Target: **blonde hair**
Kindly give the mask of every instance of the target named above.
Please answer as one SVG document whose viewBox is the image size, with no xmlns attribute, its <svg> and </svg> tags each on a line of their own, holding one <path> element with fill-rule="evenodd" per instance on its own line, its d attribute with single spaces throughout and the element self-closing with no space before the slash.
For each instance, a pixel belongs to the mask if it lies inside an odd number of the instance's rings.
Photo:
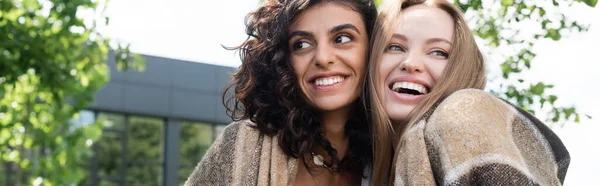
<svg viewBox="0 0 600 186">
<path fill-rule="evenodd" d="M 484 89 L 486 84 L 485 66 L 483 57 L 467 24 L 463 18 L 463 14 L 457 7 L 445 0 L 397 0 L 390 3 L 380 12 L 375 24 L 371 41 L 371 54 L 369 59 L 367 83 L 369 93 L 370 109 L 374 154 L 373 174 L 374 180 L 383 180 L 388 175 L 393 182 L 393 174 L 390 164 L 395 164 L 395 157 L 392 162 L 393 149 L 400 149 L 406 130 L 425 117 L 429 110 L 433 108 L 437 103 L 456 91 L 467 88 Z M 393 126 L 387 115 L 380 97 L 381 93 L 378 87 L 380 80 L 378 76 L 379 63 L 389 41 L 401 17 L 402 10 L 418 4 L 423 4 L 439 8 L 450 14 L 454 22 L 454 32 L 452 50 L 444 72 L 430 92 L 409 115 L 410 121 Z M 374 183 L 375 186 L 383 183 Z"/>
</svg>

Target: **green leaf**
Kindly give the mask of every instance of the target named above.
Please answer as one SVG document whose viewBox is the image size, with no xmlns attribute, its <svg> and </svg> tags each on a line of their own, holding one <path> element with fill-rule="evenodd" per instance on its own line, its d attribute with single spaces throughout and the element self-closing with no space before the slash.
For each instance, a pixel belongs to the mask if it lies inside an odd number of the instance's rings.
<svg viewBox="0 0 600 186">
<path fill-rule="evenodd" d="M 555 104 L 553 103 L 557 100 L 557 96 L 553 95 L 550 95 L 548 99 L 548 102 L 549 100 L 550 104 Z"/>
<path fill-rule="evenodd" d="M 571 118 L 569 117 L 575 112 L 575 108 L 571 107 L 573 108 L 564 109 L 563 111 L 565 115 L 565 119 Z"/>
<path fill-rule="evenodd" d="M 501 3 L 502 6 L 512 6 L 514 3 L 514 1 L 512 0 L 502 0 Z"/>
<path fill-rule="evenodd" d="M 482 0 L 470 0 L 469 3 L 471 8 L 475 9 L 473 10 L 478 10 L 483 8 L 482 5 Z"/>
<path fill-rule="evenodd" d="M 378 7 L 380 7 L 378 6 L 382 4 L 382 0 L 374 0 L 375 6 Z"/>
<path fill-rule="evenodd" d="M 561 39 L 561 35 L 558 30 L 554 29 L 549 29 L 544 37 L 553 39 L 553 40 L 557 41 Z"/>
<path fill-rule="evenodd" d="M 537 83 L 535 86 L 531 86 L 530 89 L 532 94 L 537 95 L 542 95 L 544 92 L 544 88 L 545 90 L 546 86 L 544 86 L 544 84 L 540 82 L 541 83 Z"/>
<path fill-rule="evenodd" d="M 99 139 L 102 133 L 102 129 L 93 125 L 88 125 L 83 127 L 84 136 L 89 139 L 94 140 Z M 99 126 L 101 126 L 100 124 Z"/>
<path fill-rule="evenodd" d="M 546 16 L 546 12 L 545 9 L 540 7 L 539 10 L 539 14 L 542 18 L 545 14 Z"/>
<path fill-rule="evenodd" d="M 552 112 L 553 114 L 552 122 L 558 122 L 560 118 L 560 112 L 558 112 L 558 111 L 556 108 L 552 110 L 554 111 Z"/>
<path fill-rule="evenodd" d="M 543 108 L 545 103 L 547 100 L 543 98 L 540 99 L 540 104 L 541 104 L 540 108 Z"/>
<path fill-rule="evenodd" d="M 598 1 L 599 0 L 583 0 L 585 4 L 591 7 L 595 7 Z"/>
<path fill-rule="evenodd" d="M 508 74 L 510 73 L 510 66 L 509 64 L 505 62 L 506 63 L 502 63 L 501 66 L 502 71 L 503 75 L 503 78 L 506 79 L 508 78 Z"/>
<path fill-rule="evenodd" d="M 40 8 L 39 4 L 37 0 L 23 0 L 23 4 L 24 8 L 34 10 L 36 10 Z"/>
</svg>

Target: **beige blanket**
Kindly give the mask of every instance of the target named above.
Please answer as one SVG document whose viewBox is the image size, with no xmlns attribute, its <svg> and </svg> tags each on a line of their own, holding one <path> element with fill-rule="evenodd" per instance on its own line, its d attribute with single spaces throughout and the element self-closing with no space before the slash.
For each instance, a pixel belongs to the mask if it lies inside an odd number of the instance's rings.
<svg viewBox="0 0 600 186">
<path fill-rule="evenodd" d="M 563 183 L 570 160 L 570 156 L 560 139 L 545 125 L 530 114 L 519 108 L 480 90 L 469 89 L 456 92 L 439 104 L 428 118 L 410 128 L 396 159 L 394 171 L 394 185 L 559 185 Z"/>
<path fill-rule="evenodd" d="M 269 136 L 259 133 L 256 129 L 249 127 L 254 124 L 246 120 L 230 124 L 211 146 L 192 174 L 185 183 L 186 186 L 221 185 L 238 185 L 243 186 L 266 185 L 288 185 L 292 183 L 297 171 L 298 161 L 285 155 L 279 148 L 276 136 Z"/>
<path fill-rule="evenodd" d="M 256 125 L 249 121 L 235 122 L 226 127 L 223 133 L 212 145 L 186 182 L 185 186 L 203 186 L 207 185 L 224 186 L 243 186 L 266 185 L 277 186 L 290 185 L 294 183 L 294 179 L 297 174 L 299 163 L 298 159 L 287 156 L 281 149 L 278 144 L 277 136 L 270 136 L 262 134 L 256 129 L 249 126 Z M 370 185 L 370 177 L 362 179 L 361 185 Z"/>
</svg>

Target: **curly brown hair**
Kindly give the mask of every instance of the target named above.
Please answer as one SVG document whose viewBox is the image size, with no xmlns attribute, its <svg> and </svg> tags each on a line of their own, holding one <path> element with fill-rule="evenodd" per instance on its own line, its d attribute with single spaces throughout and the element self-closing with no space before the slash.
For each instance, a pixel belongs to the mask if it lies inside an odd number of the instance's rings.
<svg viewBox="0 0 600 186">
<path fill-rule="evenodd" d="M 333 163 L 353 175 L 363 175 L 364 168 L 372 162 L 372 144 L 365 104 L 364 93 L 353 105 L 352 116 L 345 125 L 345 131 L 349 141 L 349 147 L 345 156 L 341 161 L 337 157 L 337 152 L 324 136 L 318 116 L 315 110 L 309 106 L 298 86 L 296 76 L 290 64 L 288 44 L 288 29 L 295 16 L 301 12 L 317 4 L 329 2 L 347 5 L 360 14 L 370 37 L 373 25 L 377 15 L 373 0 L 269 0 L 255 11 L 248 14 L 246 18 L 246 32 L 248 39 L 239 46 L 230 49 L 238 50 L 242 63 L 233 77 L 232 81 L 223 92 L 223 103 L 227 109 L 228 115 L 235 121 L 248 119 L 255 123 L 258 130 L 267 135 L 278 135 L 279 145 L 286 155 L 296 158 L 308 153 L 316 146 L 322 146 L 333 159 Z M 308 163 L 302 158 L 305 165 Z M 233 95 L 228 93 L 234 91 Z"/>
</svg>

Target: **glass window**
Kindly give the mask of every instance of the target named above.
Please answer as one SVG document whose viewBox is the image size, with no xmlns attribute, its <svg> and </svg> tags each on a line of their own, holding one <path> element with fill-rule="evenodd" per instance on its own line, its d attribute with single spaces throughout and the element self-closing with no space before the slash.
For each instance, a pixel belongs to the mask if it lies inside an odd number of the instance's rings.
<svg viewBox="0 0 600 186">
<path fill-rule="evenodd" d="M 129 118 L 129 122 L 128 159 L 134 161 L 161 161 L 163 137 L 164 129 L 164 120 L 157 118 L 141 117 L 133 116 Z"/>
<path fill-rule="evenodd" d="M 162 185 L 162 165 L 157 164 L 157 165 L 134 166 L 128 168 L 126 181 L 128 186 L 158 186 Z"/>
<path fill-rule="evenodd" d="M 1 157 L 0 158 L 0 184 L 5 184 L 6 182 L 7 177 L 13 176 L 8 172 L 7 168 L 8 170 L 7 164 L 3 161 Z"/>
<path fill-rule="evenodd" d="M 123 151 L 122 146 L 122 134 L 111 132 L 105 131 L 100 139 L 96 144 L 98 145 L 97 149 L 98 167 L 99 168 L 98 173 L 99 176 L 104 177 L 108 176 L 119 177 L 120 171 L 123 167 L 122 156 Z"/>
<path fill-rule="evenodd" d="M 196 122 L 185 122 L 181 122 L 180 139 L 180 155 L 179 182 L 184 183 L 192 172 L 198 162 L 199 162 L 210 146 L 212 144 L 213 132 L 212 124 Z"/>
<path fill-rule="evenodd" d="M 71 119 L 72 126 L 70 127 L 77 128 L 82 127 L 82 126 L 90 124 L 96 121 L 95 120 L 94 114 L 92 111 L 86 110 L 81 110 L 80 112 L 76 114 L 74 118 Z"/>
<path fill-rule="evenodd" d="M 99 182 L 98 186 L 120 186 L 120 183 L 107 180 L 99 180 Z"/>
<path fill-rule="evenodd" d="M 1 179 L 0 185 L 22 186 L 27 186 L 31 177 L 31 172 L 27 171 L 21 169 L 18 163 L 2 161 L 0 161 L 0 170 L 3 175 L 0 175 L 0 181 Z M 0 160 L 2 159 L 0 156 Z"/>
<path fill-rule="evenodd" d="M 118 183 L 114 183 L 108 180 L 103 180 L 103 178 L 123 179 L 121 175 L 121 170 L 125 168 L 123 160 L 123 142 L 125 135 L 125 131 L 120 130 L 125 126 L 125 116 L 121 114 L 107 113 L 99 113 L 98 118 L 104 120 L 104 130 L 102 136 L 96 143 L 97 147 L 96 148 L 98 168 L 97 173 L 100 183 L 97 185 L 104 186 L 118 185 Z"/>
<path fill-rule="evenodd" d="M 123 128 L 125 125 L 125 116 L 121 114 L 107 113 L 102 112 L 98 114 L 98 118 L 100 119 L 104 119 L 104 120 L 103 124 L 105 129 L 123 129 Z"/>
<path fill-rule="evenodd" d="M 127 185 L 140 185 L 149 186 L 162 184 L 162 165 L 164 133 L 164 120 L 160 118 L 143 117 L 135 116 L 128 117 L 129 124 L 128 135 L 127 157 L 128 163 L 126 178 Z"/>
<path fill-rule="evenodd" d="M 91 176 L 97 176 L 99 186 L 106 186 L 127 185 L 140 185 L 157 186 L 162 185 L 163 163 L 164 120 L 160 118 L 133 116 L 126 116 L 122 114 L 108 113 L 101 112 L 97 114 L 99 119 L 103 119 L 104 131 L 102 136 L 95 145 L 95 150 L 97 157 L 97 175 L 88 176 L 82 183 L 91 183 Z"/>
</svg>

